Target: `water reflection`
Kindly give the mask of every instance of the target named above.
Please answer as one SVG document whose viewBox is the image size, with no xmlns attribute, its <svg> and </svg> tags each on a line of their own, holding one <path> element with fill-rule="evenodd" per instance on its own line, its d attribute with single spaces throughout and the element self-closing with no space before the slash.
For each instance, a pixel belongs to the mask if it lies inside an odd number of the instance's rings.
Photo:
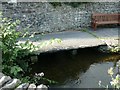
<svg viewBox="0 0 120 90">
<path fill-rule="evenodd" d="M 111 54 L 112 55 L 108 54 L 101 53 L 97 51 L 93 48 L 89 48 L 85 49 L 79 49 L 75 55 L 72 54 L 72 50 L 66 51 L 61 51 L 56 53 L 42 54 L 39 57 L 39 62 L 32 66 L 33 68 L 32 73 L 38 72 L 36 73 L 43 72 L 45 73 L 45 77 L 55 81 L 59 82 L 59 85 L 56 87 L 87 87 L 88 84 L 88 87 L 95 87 L 95 84 L 97 84 L 98 80 L 104 80 L 102 81 L 106 82 L 105 78 L 107 78 L 107 69 L 111 66 L 113 66 L 115 62 L 119 59 L 120 59 L 120 57 L 119 55 Z M 108 79 L 109 81 L 109 78 Z"/>
</svg>

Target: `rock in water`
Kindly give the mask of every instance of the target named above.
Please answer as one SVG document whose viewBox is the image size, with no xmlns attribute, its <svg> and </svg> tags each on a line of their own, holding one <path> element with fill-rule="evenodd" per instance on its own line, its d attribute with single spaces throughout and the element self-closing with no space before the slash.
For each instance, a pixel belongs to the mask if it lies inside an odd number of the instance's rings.
<svg viewBox="0 0 120 90">
<path fill-rule="evenodd" d="M 13 89 L 22 82 L 18 79 L 13 79 L 9 81 L 1 88 L 1 90 L 8 89 Z"/>
<path fill-rule="evenodd" d="M 0 72 L 0 78 L 1 78 L 6 75 L 4 75 L 4 74 Z"/>
<path fill-rule="evenodd" d="M 0 88 L 7 82 L 12 79 L 11 78 L 10 76 L 2 76 L 4 77 L 0 78 Z"/>
<path fill-rule="evenodd" d="M 24 83 L 20 85 L 14 90 L 27 90 L 27 89 L 29 85 L 29 83 Z"/>
<path fill-rule="evenodd" d="M 40 84 L 42 85 L 38 85 L 36 90 L 48 90 L 48 87 L 46 85 Z"/>
<path fill-rule="evenodd" d="M 109 46 L 100 46 L 98 49 L 98 51 L 105 53 L 110 53 L 110 48 L 107 47 Z"/>
<path fill-rule="evenodd" d="M 72 55 L 76 55 L 77 54 L 77 50 L 72 50 Z"/>
<path fill-rule="evenodd" d="M 36 89 L 36 85 L 34 84 L 30 84 L 28 88 L 28 90 L 35 90 Z"/>
</svg>

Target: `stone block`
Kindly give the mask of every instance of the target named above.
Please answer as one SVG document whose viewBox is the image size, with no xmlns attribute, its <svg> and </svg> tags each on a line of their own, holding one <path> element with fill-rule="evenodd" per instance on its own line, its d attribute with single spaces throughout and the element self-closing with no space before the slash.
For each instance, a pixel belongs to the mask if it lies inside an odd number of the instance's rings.
<svg viewBox="0 0 120 90">
<path fill-rule="evenodd" d="M 30 84 L 28 88 L 28 90 L 35 90 L 36 89 L 36 85 L 34 84 Z"/>
<path fill-rule="evenodd" d="M 20 85 L 14 90 L 27 90 L 29 85 L 29 83 L 24 83 Z"/>
<path fill-rule="evenodd" d="M 42 85 L 38 85 L 36 89 L 37 90 L 48 90 L 48 87 L 46 85 L 40 84 Z"/>
<path fill-rule="evenodd" d="M 3 75 L 0 79 L 0 88 L 7 82 L 11 80 L 11 77 L 7 76 L 5 76 Z"/>
<path fill-rule="evenodd" d="M 13 89 L 22 82 L 18 79 L 12 79 L 6 83 L 1 89 L 1 90 L 8 89 Z"/>
</svg>

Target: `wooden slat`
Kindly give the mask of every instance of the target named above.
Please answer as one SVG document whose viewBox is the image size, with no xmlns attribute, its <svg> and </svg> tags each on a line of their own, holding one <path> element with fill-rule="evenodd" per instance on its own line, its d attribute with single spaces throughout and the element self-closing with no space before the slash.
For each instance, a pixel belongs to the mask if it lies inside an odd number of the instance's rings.
<svg viewBox="0 0 120 90">
<path fill-rule="evenodd" d="M 103 24 L 120 24 L 120 14 L 117 13 L 113 14 L 106 14 L 98 13 L 94 13 L 92 16 L 92 24 L 94 29 L 98 26 L 96 25 Z"/>
</svg>

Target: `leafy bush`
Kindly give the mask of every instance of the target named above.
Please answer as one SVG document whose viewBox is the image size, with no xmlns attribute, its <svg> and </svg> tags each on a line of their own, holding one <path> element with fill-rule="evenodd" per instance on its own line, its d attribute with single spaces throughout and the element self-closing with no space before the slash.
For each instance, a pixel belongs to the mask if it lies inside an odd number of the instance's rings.
<svg viewBox="0 0 120 90">
<path fill-rule="evenodd" d="M 26 43 L 18 43 L 18 39 L 22 37 L 23 38 L 27 35 L 29 34 L 26 33 L 24 34 L 18 31 L 16 31 L 16 26 L 20 24 L 20 22 L 21 21 L 17 20 L 13 22 L 13 20 L 6 18 L 5 19 L 2 15 L 2 13 L 0 13 L 0 22 L 1 20 L 0 29 L 0 48 L 2 51 L 2 69 L 3 73 L 14 78 L 18 78 L 22 80 L 20 81 L 26 82 L 30 82 L 37 83 L 39 81 L 39 77 L 35 78 L 35 76 L 31 77 L 30 76 L 29 74 L 27 77 L 27 75 L 30 71 L 31 70 L 30 65 L 34 63 L 31 63 L 30 58 L 29 59 L 28 55 L 31 55 L 33 51 L 39 48 L 43 48 L 41 47 L 46 46 L 49 44 L 51 44 L 55 42 L 56 40 L 59 44 L 61 41 L 60 39 L 52 39 L 46 42 L 44 42 L 37 46 L 33 45 L 33 43 L 28 40 L 24 42 Z M 48 79 L 44 78 L 42 78 L 45 80 L 51 83 L 52 82 L 54 82 Z M 34 37 L 34 34 L 32 34 L 29 38 Z M 31 80 L 33 81 L 28 81 Z M 41 77 L 40 79 L 42 79 Z"/>
<path fill-rule="evenodd" d="M 27 41 L 23 44 L 17 44 L 18 40 L 17 39 L 21 36 L 19 35 L 23 34 L 17 31 L 16 30 L 16 26 L 21 23 L 20 22 L 19 20 L 16 20 L 14 23 L 11 19 L 5 18 L 2 17 L 2 13 L 0 16 L 1 25 L 0 23 L 0 29 L 1 33 L 0 38 L 1 38 L 0 45 L 0 49 L 2 49 L 2 65 L 3 69 L 2 67 L 3 73 L 4 73 L 11 76 L 16 77 L 22 77 L 25 72 L 29 71 L 28 68 L 29 70 L 28 66 L 29 67 L 27 59 L 26 59 L 21 58 L 31 53 L 30 51 L 31 49 L 35 49 L 35 46 L 31 43 L 28 41 Z"/>
</svg>

